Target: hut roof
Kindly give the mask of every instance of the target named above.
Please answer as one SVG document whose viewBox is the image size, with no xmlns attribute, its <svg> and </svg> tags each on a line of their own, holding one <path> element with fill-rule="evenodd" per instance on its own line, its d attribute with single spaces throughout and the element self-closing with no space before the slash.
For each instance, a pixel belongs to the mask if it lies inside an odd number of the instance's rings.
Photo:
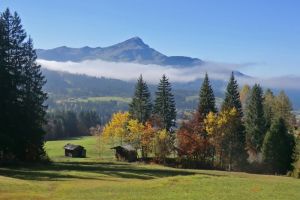
<svg viewBox="0 0 300 200">
<path fill-rule="evenodd" d="M 119 147 L 120 147 L 128 151 L 136 151 L 134 147 L 131 145 L 127 144 L 125 145 L 112 147 L 111 149 L 115 149 Z"/>
<path fill-rule="evenodd" d="M 70 150 L 74 150 L 80 148 L 84 149 L 83 148 L 81 145 L 77 145 L 68 143 L 68 145 L 67 143 L 64 147 L 64 149 Z"/>
</svg>

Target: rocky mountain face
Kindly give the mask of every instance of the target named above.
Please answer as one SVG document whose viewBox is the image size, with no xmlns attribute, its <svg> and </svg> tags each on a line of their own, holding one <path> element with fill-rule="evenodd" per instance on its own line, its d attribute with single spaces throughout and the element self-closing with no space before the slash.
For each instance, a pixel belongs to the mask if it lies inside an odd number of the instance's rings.
<svg viewBox="0 0 300 200">
<path fill-rule="evenodd" d="M 39 59 L 58 61 L 72 61 L 77 62 L 87 60 L 99 59 L 107 61 L 118 62 L 130 62 L 144 64 L 149 64 L 166 65 L 180 67 L 187 67 L 199 65 L 205 63 L 200 59 L 182 56 L 167 56 L 159 52 L 145 44 L 142 39 L 138 37 L 134 37 L 123 42 L 104 48 L 100 47 L 92 48 L 87 46 L 80 48 L 72 48 L 64 46 L 46 50 L 44 49 L 37 49 L 37 54 Z"/>
</svg>

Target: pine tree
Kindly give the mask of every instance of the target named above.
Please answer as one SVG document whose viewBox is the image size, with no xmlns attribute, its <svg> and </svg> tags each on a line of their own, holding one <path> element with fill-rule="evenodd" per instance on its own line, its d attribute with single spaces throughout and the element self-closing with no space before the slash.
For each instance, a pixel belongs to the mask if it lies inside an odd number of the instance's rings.
<svg viewBox="0 0 300 200">
<path fill-rule="evenodd" d="M 156 96 L 153 113 L 158 117 L 161 123 L 162 128 L 168 129 L 169 131 L 171 127 L 175 125 L 176 115 L 176 110 L 174 97 L 172 93 L 171 85 L 165 75 L 163 75 L 161 79 L 156 92 Z"/>
<path fill-rule="evenodd" d="M 1 14 L 0 21 L 0 42 L 1 46 L 0 55 L 0 86 L 1 92 L 0 109 L 1 113 L 0 118 L 0 137 L 6 141 L 5 145 L 0 145 L 0 154 L 2 151 L 2 159 L 36 160 L 45 155 L 43 148 L 43 138 L 44 132 L 41 125 L 44 123 L 45 111 L 44 101 L 47 99 L 46 94 L 41 90 L 45 82 L 40 70 L 40 66 L 36 64 L 36 54 L 33 48 L 32 41 L 30 38 L 26 41 L 27 36 L 21 24 L 21 20 L 17 13 L 11 14 L 8 8 Z"/>
<path fill-rule="evenodd" d="M 7 37 L 6 38 L 7 32 L 6 24 L 4 20 L 4 12 L 0 17 L 0 73 L 0 127 L 0 160 L 4 159 L 4 155 L 7 155 L 10 150 L 8 149 L 13 145 L 13 140 L 9 136 L 9 123 L 8 125 L 9 120 L 7 116 L 10 112 L 8 107 L 11 107 L 12 93 L 13 90 L 12 85 L 12 79 L 13 79 L 11 70 L 8 63 L 8 55 L 9 41 Z"/>
<path fill-rule="evenodd" d="M 205 118 L 208 113 L 211 112 L 216 113 L 217 111 L 215 104 L 215 98 L 212 87 L 210 84 L 209 77 L 208 79 L 208 75 L 206 72 L 205 77 L 200 90 L 199 100 L 198 111 L 200 115 L 202 115 L 203 118 Z"/>
<path fill-rule="evenodd" d="M 131 102 L 129 106 L 130 106 L 129 112 L 131 117 L 138 120 L 140 122 L 144 124 L 145 124 L 148 119 L 150 118 L 152 107 L 151 99 L 150 94 L 148 87 L 146 83 L 143 79 L 142 75 L 140 75 L 140 76 L 135 87 L 135 92 Z"/>
<path fill-rule="evenodd" d="M 21 150 L 22 159 L 31 159 L 35 160 L 40 158 L 40 156 L 44 156 L 44 152 L 43 147 L 44 137 L 45 133 L 42 127 L 45 122 L 45 116 L 47 107 L 43 104 L 47 98 L 47 94 L 43 92 L 42 87 L 46 82 L 44 77 L 41 71 L 41 66 L 36 63 L 37 56 L 36 55 L 31 38 L 30 37 L 24 45 L 24 56 L 26 56 L 26 61 L 21 75 L 23 80 L 22 83 L 23 86 L 20 92 L 21 92 L 23 99 L 21 110 L 23 120 L 22 123 L 23 123 L 22 127 L 26 126 L 26 129 L 22 128 L 23 134 L 26 134 L 26 139 L 22 142 L 26 151 L 25 153 Z"/>
<path fill-rule="evenodd" d="M 274 120 L 270 129 L 267 133 L 264 140 L 262 149 L 264 162 L 265 162 L 271 171 L 271 172 L 276 173 L 284 174 L 292 168 L 293 158 L 293 153 L 295 146 L 295 140 L 293 135 L 289 134 L 285 122 L 282 118 Z"/>
<path fill-rule="evenodd" d="M 243 115 L 239 92 L 239 88 L 236 80 L 235 79 L 233 71 L 226 89 L 225 98 L 220 111 L 227 112 L 235 108 L 237 113 L 237 116 L 235 120 L 236 122 L 231 128 L 231 133 L 232 137 L 227 138 L 227 143 L 231 143 L 235 148 L 234 153 L 235 154 L 231 156 L 236 160 L 237 164 L 236 165 L 240 167 L 245 163 L 247 156 L 245 148 L 245 140 L 246 142 L 245 129 L 242 119 Z"/>
<path fill-rule="evenodd" d="M 18 134 L 18 130 L 21 126 L 20 122 L 23 120 L 20 117 L 21 99 L 20 94 L 21 95 L 20 89 L 21 81 L 21 73 L 24 62 L 21 58 L 23 48 L 23 44 L 26 37 L 26 34 L 22 28 L 21 24 L 20 19 L 16 13 L 13 16 L 10 12 L 8 8 L 1 14 L 0 21 L 0 25 L 1 33 L 0 38 L 1 42 L 1 54 L 0 58 L 1 68 L 1 87 L 1 104 L 0 102 L 1 108 L 1 117 L 0 121 L 1 125 L 0 131 L 2 136 L 7 143 L 4 144 L 3 151 L 4 157 L 14 157 L 18 146 L 20 138 Z"/>
<path fill-rule="evenodd" d="M 235 79 L 233 71 L 226 89 L 225 97 L 221 110 L 229 110 L 233 108 L 235 108 L 238 112 L 241 118 L 243 115 L 241 101 L 240 102 L 239 88 L 236 80 Z"/>
<path fill-rule="evenodd" d="M 246 141 L 248 148 L 257 151 L 255 152 L 260 152 L 264 138 L 266 131 L 266 124 L 264 116 L 263 105 L 263 95 L 262 88 L 257 84 L 255 84 L 252 89 L 246 107 L 245 125 L 246 131 Z"/>
</svg>

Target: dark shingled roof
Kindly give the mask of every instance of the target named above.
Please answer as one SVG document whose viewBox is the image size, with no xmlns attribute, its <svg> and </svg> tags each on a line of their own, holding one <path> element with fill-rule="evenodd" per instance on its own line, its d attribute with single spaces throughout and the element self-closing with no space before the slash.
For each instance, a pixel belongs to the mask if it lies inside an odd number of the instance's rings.
<svg viewBox="0 0 300 200">
<path fill-rule="evenodd" d="M 78 148 L 82 148 L 83 150 L 83 147 L 79 145 L 76 145 L 68 143 L 68 145 L 67 143 L 64 147 L 64 149 L 70 150 L 74 150 Z"/>
<path fill-rule="evenodd" d="M 128 151 L 136 151 L 134 147 L 132 145 L 126 144 L 127 145 L 117 146 L 116 146 L 110 149 L 115 149 L 119 147 L 120 147 Z"/>
</svg>

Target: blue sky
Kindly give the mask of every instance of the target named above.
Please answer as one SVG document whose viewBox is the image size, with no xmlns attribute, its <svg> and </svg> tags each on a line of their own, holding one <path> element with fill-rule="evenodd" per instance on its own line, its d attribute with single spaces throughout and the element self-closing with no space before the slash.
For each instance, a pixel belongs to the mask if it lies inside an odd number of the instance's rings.
<svg viewBox="0 0 300 200">
<path fill-rule="evenodd" d="M 73 47 L 90 46 L 108 46 L 135 36 L 139 36 L 150 46 L 167 55 L 183 55 L 201 58 L 205 60 L 236 64 L 249 64 L 239 70 L 250 75 L 264 77 L 287 75 L 300 75 L 300 0 L 287 0 L 283 1 L 271 0 L 209 0 L 205 1 L 197 0 L 153 0 L 149 1 L 135 0 L 50 0 L 1 0 L 0 9 L 3 10 L 7 7 L 18 12 L 28 33 L 33 38 L 36 48 L 52 48 L 64 45 Z"/>
</svg>

